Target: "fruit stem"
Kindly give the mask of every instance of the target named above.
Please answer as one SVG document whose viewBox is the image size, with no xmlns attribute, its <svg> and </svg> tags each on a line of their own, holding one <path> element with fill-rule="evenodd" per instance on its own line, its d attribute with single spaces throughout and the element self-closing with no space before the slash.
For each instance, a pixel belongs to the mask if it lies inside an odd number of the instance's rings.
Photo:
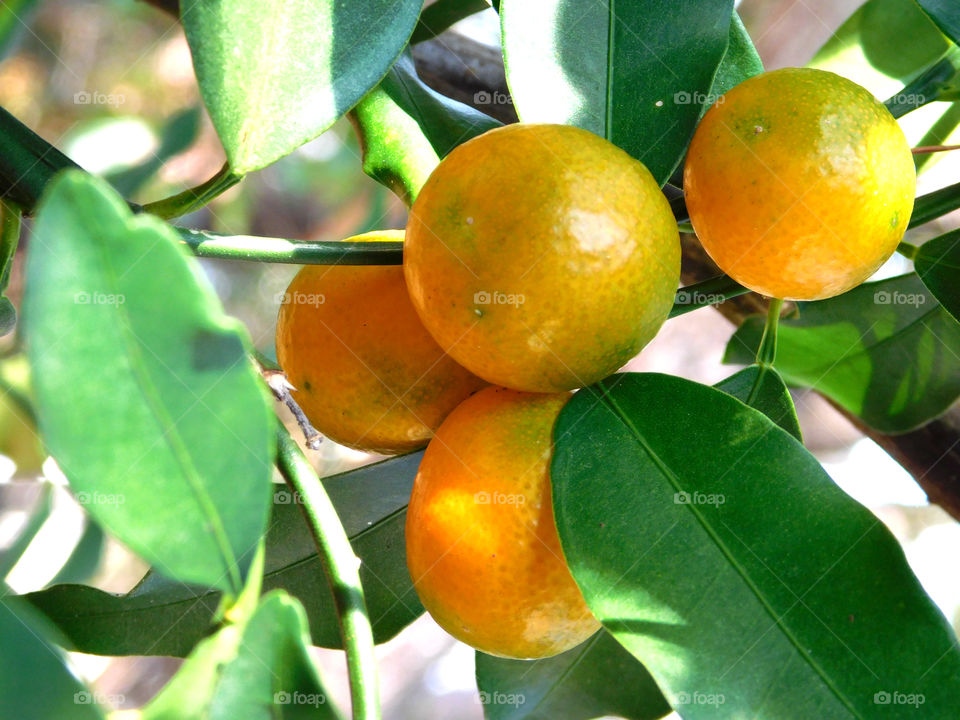
<svg viewBox="0 0 960 720">
<path fill-rule="evenodd" d="M 772 368 L 775 360 L 777 345 L 777 334 L 781 308 L 784 300 L 777 298 L 771 298 L 766 323 L 760 344 L 757 352 L 756 361 L 761 369 Z"/>
<path fill-rule="evenodd" d="M 207 181 L 198 186 L 189 189 L 170 197 L 144 205 L 142 210 L 167 220 L 181 216 L 202 208 L 218 196 L 238 183 L 243 178 L 231 171 L 229 164 L 225 164 L 217 174 Z"/>
<path fill-rule="evenodd" d="M 399 241 L 346 242 L 342 241 L 318 241 L 312 242 L 242 235 L 232 236 L 174 226 L 181 239 L 197 257 L 294 264 L 349 265 L 402 265 L 403 243 Z"/>
<path fill-rule="evenodd" d="M 277 421 L 277 467 L 292 491 L 298 494 L 300 506 L 314 539 L 323 568 L 332 591 L 347 661 L 353 716 L 355 720 L 380 719 L 380 706 L 373 635 L 359 574 L 360 561 L 354 553 L 342 524 L 319 477 L 285 427 Z"/>
</svg>

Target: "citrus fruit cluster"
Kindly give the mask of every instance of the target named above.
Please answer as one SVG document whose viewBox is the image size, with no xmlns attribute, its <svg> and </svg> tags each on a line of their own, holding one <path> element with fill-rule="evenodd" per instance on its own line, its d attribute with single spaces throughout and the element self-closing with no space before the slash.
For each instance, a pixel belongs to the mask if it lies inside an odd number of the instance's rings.
<svg viewBox="0 0 960 720">
<path fill-rule="evenodd" d="M 407 510 L 407 564 L 421 601 L 438 623 L 454 636 L 485 652 L 517 659 L 555 655 L 581 642 L 598 628 L 566 565 L 553 518 L 550 473 L 553 425 L 571 391 L 602 379 L 622 366 L 656 334 L 671 309 L 679 278 L 680 247 L 676 221 L 660 188 L 644 166 L 607 141 L 572 126 L 518 124 L 492 130 L 455 148 L 434 170 L 414 202 L 405 232 L 389 231 L 353 239 L 404 240 L 403 267 L 305 267 L 293 281 L 281 309 L 277 336 L 278 356 L 306 413 L 319 430 L 341 443 L 386 454 L 427 445 Z M 758 75 L 725 94 L 699 123 L 686 160 L 683 185 L 693 227 L 720 268 L 751 289 L 777 298 L 814 299 L 839 294 L 863 281 L 891 255 L 903 234 L 912 209 L 915 175 L 909 146 L 889 112 L 862 88 L 829 72 L 792 69 Z"/>
<path fill-rule="evenodd" d="M 404 267 L 307 266 L 294 278 L 284 298 L 277 327 L 277 354 L 302 408 L 318 430 L 341 443 L 382 453 L 403 452 L 430 442 L 416 478 L 407 516 L 407 561 L 416 590 L 435 619 L 454 636 L 488 653 L 518 658 L 545 657 L 571 648 L 599 629 L 564 562 L 553 517 L 549 471 L 554 423 L 571 390 L 592 383 L 619 369 L 655 335 L 670 311 L 679 278 L 680 240 L 670 205 L 645 167 L 612 144 L 588 132 L 568 126 L 516 125 L 491 131 L 456 148 L 435 169 L 413 205 L 406 232 L 390 231 L 351 239 L 404 240 Z"/>
</svg>

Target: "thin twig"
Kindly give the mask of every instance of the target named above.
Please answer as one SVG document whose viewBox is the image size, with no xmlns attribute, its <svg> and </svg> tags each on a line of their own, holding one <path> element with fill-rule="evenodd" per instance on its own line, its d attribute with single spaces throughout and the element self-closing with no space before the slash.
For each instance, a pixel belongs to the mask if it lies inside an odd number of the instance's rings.
<svg viewBox="0 0 960 720">
<path fill-rule="evenodd" d="M 301 508 L 315 541 L 320 559 L 332 591 L 347 661 L 354 720 L 372 720 L 380 717 L 380 708 L 373 635 L 359 574 L 360 561 L 354 553 L 345 531 L 320 479 L 284 426 L 277 421 L 277 466 L 292 491 L 298 494 Z"/>
</svg>

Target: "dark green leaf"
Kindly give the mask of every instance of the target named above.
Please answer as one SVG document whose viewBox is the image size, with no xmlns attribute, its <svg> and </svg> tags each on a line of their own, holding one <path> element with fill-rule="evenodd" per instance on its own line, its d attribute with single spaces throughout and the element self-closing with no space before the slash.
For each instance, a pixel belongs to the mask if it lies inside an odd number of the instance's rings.
<svg viewBox="0 0 960 720">
<path fill-rule="evenodd" d="M 734 11 L 731 21 L 727 48 L 719 66 L 711 90 L 712 96 L 718 96 L 723 94 L 748 78 L 763 72 L 763 65 L 758 53 L 738 13 Z"/>
<path fill-rule="evenodd" d="M 352 0 L 347 3 L 328 0 L 181 0 L 181 14 L 202 95 L 234 172 L 240 175 L 267 166 L 325 131 L 378 83 L 402 51 L 416 23 L 421 7 L 420 0 Z"/>
<path fill-rule="evenodd" d="M 433 38 L 464 18 L 490 8 L 490 4 L 485 0 L 437 0 L 422 11 L 416 27 L 410 39 L 411 45 Z"/>
<path fill-rule="evenodd" d="M 627 649 L 641 659 L 673 706 L 685 720 L 744 717 L 781 719 L 905 717 L 907 697 L 922 698 L 923 717 L 952 718 L 960 688 L 960 648 L 949 624 L 915 579 L 896 540 L 879 520 L 839 489 L 802 445 L 760 413 L 720 391 L 681 378 L 655 374 L 618 375 L 574 395 L 557 419 L 552 467 L 554 510 L 564 554 L 592 612 Z"/>
<path fill-rule="evenodd" d="M 67 718 L 71 720 L 96 720 L 104 717 L 94 702 L 96 696 L 85 689 L 66 667 L 59 651 L 46 637 L 55 637 L 54 628 L 50 627 L 48 621 L 27 605 L 14 598 L 0 596 L 0 717 L 12 720 Z"/>
<path fill-rule="evenodd" d="M 960 44 L 960 7 L 955 0 L 917 0 L 918 3 L 943 32 L 947 36 L 956 43 Z"/>
<path fill-rule="evenodd" d="M 587 4 L 573 0 L 504 0 L 501 10 L 503 44 L 508 83 L 521 121 L 564 123 L 580 126 L 610 140 L 644 163 L 662 186 L 682 158 L 703 109 L 713 103 L 710 92 L 716 72 L 727 47 L 733 9 L 733 0 L 644 0 L 633 2 L 609 0 Z"/>
<path fill-rule="evenodd" d="M 81 585 L 60 585 L 24 597 L 50 617 L 68 638 L 72 648 L 89 653 L 107 655 L 186 655 L 208 630 L 220 598 L 219 594 L 202 588 L 187 586 L 152 572 L 127 595 L 114 595 Z M 394 458 L 323 480 L 361 562 L 360 571 L 376 642 L 386 642 L 423 612 L 406 569 L 404 535 L 405 509 L 422 452 Z M 278 488 L 266 542 L 264 590 L 283 588 L 302 599 L 309 618 L 315 645 L 338 648 L 342 646 L 334 604 L 311 536 L 293 496 L 284 488 Z"/>
<path fill-rule="evenodd" d="M 0 295 L 0 338 L 10 332 L 15 328 L 17 320 L 17 315 L 16 310 L 11 301 L 5 296 Z"/>
<path fill-rule="evenodd" d="M 150 157 L 134 167 L 110 175 L 106 179 L 124 196 L 130 197 L 158 172 L 166 161 L 188 149 L 195 139 L 200 127 L 200 107 L 192 107 L 177 113 L 168 120 L 160 132 L 160 146 Z"/>
<path fill-rule="evenodd" d="M 444 157 L 458 145 L 503 123 L 469 106 L 446 97 L 430 88 L 420 80 L 410 54 L 403 54 L 383 80 L 381 87 L 397 105 L 416 121 L 439 157 Z"/>
<path fill-rule="evenodd" d="M 914 260 L 917 273 L 927 288 L 939 302 L 956 320 L 960 320 L 960 230 L 956 230 L 928 241 L 921 246 Z"/>
<path fill-rule="evenodd" d="M 928 291 L 915 273 L 864 285 L 829 300 L 798 304 L 798 317 L 780 320 L 776 366 L 787 383 L 815 388 L 881 432 L 905 432 L 923 424 L 945 411 L 960 394 L 960 326 Z M 765 319 L 755 316 L 747 319 L 732 337 L 723 361 L 743 365 L 753 361 L 762 333 Z"/>
<path fill-rule="evenodd" d="M 960 182 L 918 197 L 916 199 L 908 227 L 913 228 L 940 217 L 960 207 Z"/>
<path fill-rule="evenodd" d="M 774 368 L 761 369 L 759 365 L 751 365 L 713 386 L 731 395 L 761 412 L 786 431 L 802 442 L 802 436 L 793 401 L 788 389 Z"/>
<path fill-rule="evenodd" d="M 652 720 L 670 713 L 670 708 L 650 675 L 641 664 L 605 630 L 601 630 L 582 644 L 557 656 L 538 660 L 511 660 L 476 652 L 476 677 L 485 716 L 489 720 L 582 720 L 609 715 L 635 720 Z"/>
<path fill-rule="evenodd" d="M 105 536 L 99 525 L 88 519 L 86 526 L 76 546 L 68 559 L 48 585 L 85 582 L 91 578 L 99 566 L 105 543 Z"/>
<path fill-rule="evenodd" d="M 247 357 L 245 335 L 239 323 L 226 317 L 201 272 L 180 246 L 177 235 L 167 225 L 148 215 L 133 216 L 117 195 L 104 182 L 80 173 L 68 173 L 55 180 L 39 211 L 28 261 L 24 316 L 41 433 L 82 504 L 104 528 L 171 577 L 238 592 L 268 515 L 270 473 L 273 454 L 272 414 L 264 391 Z"/>
<path fill-rule="evenodd" d="M 0 195 L 21 205 L 26 213 L 31 211 L 48 184 L 59 171 L 66 169 L 81 169 L 75 163 L 23 124 L 5 109 L 0 107 Z"/>
<path fill-rule="evenodd" d="M 281 718 L 340 718 L 339 714 L 327 696 L 309 653 L 309 637 L 303 609 L 297 600 L 282 592 L 274 592 L 265 596 L 249 620 L 229 625 L 199 645 L 160 694 L 143 709 L 143 720 L 226 720 L 236 718 L 247 720 L 277 720 Z"/>
<path fill-rule="evenodd" d="M 11 544 L 0 553 L 0 584 L 17 563 L 43 525 L 49 517 L 52 507 L 52 486 L 48 483 L 44 483 L 39 494 L 39 498 L 28 519 L 24 526 Z"/>
</svg>

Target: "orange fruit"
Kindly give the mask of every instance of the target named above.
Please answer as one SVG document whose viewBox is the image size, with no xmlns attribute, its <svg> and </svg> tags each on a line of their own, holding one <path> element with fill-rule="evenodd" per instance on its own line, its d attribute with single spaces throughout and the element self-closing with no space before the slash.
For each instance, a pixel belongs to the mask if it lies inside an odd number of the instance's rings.
<svg viewBox="0 0 960 720">
<path fill-rule="evenodd" d="M 666 199 L 645 167 L 611 143 L 579 128 L 558 125 L 516 124 L 492 130 L 457 147 L 435 168 L 413 205 L 407 227 L 404 268 L 413 303 L 429 331 L 450 355 L 477 375 L 495 384 L 522 390 L 548 392 L 567 390 L 596 382 L 625 364 L 655 335 L 670 311 L 679 279 L 680 246 L 676 223 Z"/>
<path fill-rule="evenodd" d="M 276 337 L 278 360 L 295 390 L 291 393 L 317 430 L 336 442 L 357 449 L 386 454 L 409 451 L 425 445 L 444 417 L 469 395 L 486 384 L 446 355 L 422 325 L 410 301 L 401 266 L 333 266 L 309 265 L 302 268 L 289 285 L 280 308 Z M 377 240 L 402 241 L 404 231 L 381 231 L 355 237 L 351 241 Z"/>
<path fill-rule="evenodd" d="M 436 621 L 454 637 L 486 653 L 511 658 L 540 658 L 557 654 L 578 645 L 600 627 L 590 612 L 564 561 L 553 516 L 549 470 L 553 422 L 570 395 L 525 393 L 491 386 L 470 397 L 447 417 L 428 446 L 416 477 L 406 519 L 407 563 L 419 598 Z"/>
<path fill-rule="evenodd" d="M 684 174 L 684 190 L 691 221 L 702 245 L 721 269 L 744 286 L 770 297 L 812 301 L 843 293 L 867 279 L 891 256 L 902 238 L 911 215 L 915 191 L 915 169 L 909 145 L 894 117 L 866 89 L 836 74 L 816 69 L 790 68 L 760 74 L 740 84 L 719 99 L 701 120 L 688 151 Z"/>
</svg>

